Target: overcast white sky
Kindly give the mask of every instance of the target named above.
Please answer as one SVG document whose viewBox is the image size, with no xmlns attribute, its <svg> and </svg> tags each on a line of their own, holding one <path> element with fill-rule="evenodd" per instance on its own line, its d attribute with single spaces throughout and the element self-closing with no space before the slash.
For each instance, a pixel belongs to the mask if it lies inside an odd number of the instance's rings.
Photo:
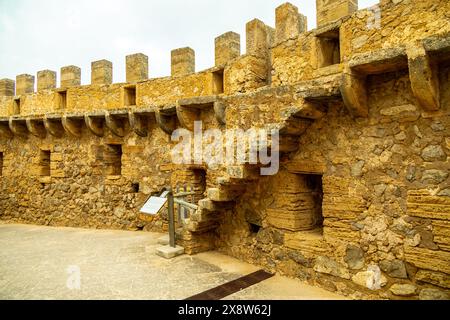
<svg viewBox="0 0 450 320">
<path fill-rule="evenodd" d="M 76 65 L 82 68 L 82 84 L 90 83 L 90 62 L 102 59 L 112 60 L 114 67 L 114 82 L 122 82 L 125 78 L 125 55 L 133 53 L 142 52 L 149 56 L 150 77 L 168 76 L 170 72 L 170 50 L 188 45 L 196 51 L 196 67 L 197 71 L 212 67 L 214 63 L 214 38 L 219 35 L 228 31 L 233 31 L 241 34 L 241 50 L 245 52 L 245 23 L 257 17 L 270 26 L 275 26 L 275 8 L 287 0 L 86 0 L 0 0 L 0 78 L 15 78 L 17 74 L 27 73 L 35 75 L 38 70 L 50 69 L 58 72 L 58 85 L 60 67 L 67 65 Z M 315 0 L 293 0 L 289 1 L 300 8 L 300 12 L 308 16 L 309 30 L 316 27 Z M 377 4 L 379 0 L 359 0 L 359 8 L 365 8 Z"/>
</svg>

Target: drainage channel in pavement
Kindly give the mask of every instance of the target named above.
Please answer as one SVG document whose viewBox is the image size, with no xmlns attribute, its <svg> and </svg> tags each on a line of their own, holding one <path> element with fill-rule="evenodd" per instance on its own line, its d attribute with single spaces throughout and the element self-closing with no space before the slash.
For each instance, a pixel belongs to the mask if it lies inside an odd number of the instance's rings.
<svg viewBox="0 0 450 320">
<path fill-rule="evenodd" d="M 263 281 L 273 277 L 273 275 L 262 270 L 253 273 L 242 277 L 201 293 L 186 299 L 191 301 L 196 300 L 220 300 L 240 291 L 250 287 Z"/>
</svg>

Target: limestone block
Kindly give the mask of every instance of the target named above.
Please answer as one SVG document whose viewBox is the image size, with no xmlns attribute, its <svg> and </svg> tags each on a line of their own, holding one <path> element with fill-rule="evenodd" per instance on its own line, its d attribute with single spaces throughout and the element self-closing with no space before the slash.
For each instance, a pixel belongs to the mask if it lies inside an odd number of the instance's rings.
<svg viewBox="0 0 450 320">
<path fill-rule="evenodd" d="M 34 89 L 35 77 L 31 75 L 25 74 L 21 74 L 23 75 L 18 75 L 16 78 L 16 95 L 21 95 L 31 93 L 35 92 L 34 91 Z"/>
<path fill-rule="evenodd" d="M 326 164 L 322 162 L 318 161 L 302 160 L 294 160 L 289 162 L 286 166 L 287 170 L 293 173 L 314 174 L 323 174 L 326 170 Z"/>
<path fill-rule="evenodd" d="M 389 118 L 391 120 L 401 122 L 411 122 L 415 121 L 420 117 L 420 113 L 418 109 L 415 105 L 409 104 L 404 104 L 406 105 L 401 105 L 390 107 L 384 108 L 380 110 L 380 114 L 385 117 Z"/>
<path fill-rule="evenodd" d="M 56 76 L 57 78 L 56 72 L 49 70 L 42 70 L 44 71 L 39 71 L 37 74 L 37 89 L 38 91 L 57 88 L 56 87 Z"/>
<path fill-rule="evenodd" d="M 317 185 L 311 182 L 308 176 L 293 174 L 286 172 L 281 172 L 279 181 L 274 186 L 276 190 L 274 203 L 267 210 L 267 219 L 270 224 L 277 228 L 293 231 L 310 230 L 315 228 L 321 221 L 321 206 L 320 191 Z"/>
<path fill-rule="evenodd" d="M 448 263 L 450 260 L 450 252 L 442 251 L 435 251 L 423 248 L 410 247 L 408 245 L 405 249 L 405 257 L 406 261 L 410 263 L 419 268 L 434 271 L 443 272 L 450 275 L 450 264 Z"/>
<path fill-rule="evenodd" d="M 113 67 L 112 62 L 105 60 L 100 60 L 91 63 L 91 84 L 96 85 L 107 85 L 112 84 L 113 74 Z"/>
<path fill-rule="evenodd" d="M 434 242 L 443 250 L 450 251 L 450 221 L 434 220 L 432 223 L 433 228 Z"/>
<path fill-rule="evenodd" d="M 306 256 L 310 257 L 314 257 L 318 255 L 326 255 L 329 251 L 329 247 L 325 241 L 320 233 L 316 231 L 301 231 L 303 232 L 289 233 L 285 233 L 284 245 L 289 248 L 301 252 Z"/>
<path fill-rule="evenodd" d="M 232 32 L 228 32 L 220 36 L 215 39 L 215 65 L 218 66 L 226 65 L 230 61 L 240 56 L 240 35 L 236 33 Z"/>
<path fill-rule="evenodd" d="M 0 96 L 14 96 L 15 94 L 15 81 L 10 79 L 1 79 L 0 82 Z"/>
<path fill-rule="evenodd" d="M 360 232 L 353 230 L 351 225 L 349 221 L 343 222 L 335 221 L 325 218 L 324 222 L 323 235 L 325 240 L 329 242 L 333 242 L 337 239 L 343 241 L 354 242 L 358 242 L 360 239 Z"/>
<path fill-rule="evenodd" d="M 130 83 L 148 79 L 149 73 L 148 56 L 141 53 L 126 56 L 126 82 Z"/>
<path fill-rule="evenodd" d="M 448 289 L 450 289 L 450 276 L 440 272 L 436 272 L 424 270 L 419 270 L 415 276 L 417 281 L 419 281 L 431 284 L 442 287 Z"/>
<path fill-rule="evenodd" d="M 419 297 L 420 300 L 449 300 L 449 295 L 448 293 L 441 290 L 429 288 L 427 288 L 422 290 L 421 291 Z"/>
<path fill-rule="evenodd" d="M 392 294 L 399 296 L 403 296 L 408 297 L 416 295 L 417 291 L 417 287 L 411 284 L 395 284 L 391 286 L 390 290 Z"/>
<path fill-rule="evenodd" d="M 298 8 L 290 3 L 286 3 L 276 8 L 276 28 L 275 43 L 278 44 L 287 40 L 297 38 L 302 32 L 306 32 L 307 28 L 307 17 L 299 13 Z"/>
<path fill-rule="evenodd" d="M 358 0 L 316 0 L 317 16 L 317 25 L 320 26 L 331 22 L 352 14 L 358 10 Z"/>
<path fill-rule="evenodd" d="M 81 70 L 79 67 L 75 66 L 66 66 L 61 68 L 61 82 L 60 84 L 61 88 L 66 88 L 74 86 L 78 86 L 81 85 Z"/>
<path fill-rule="evenodd" d="M 255 19 L 247 23 L 246 28 L 246 55 L 252 55 L 260 57 L 267 57 L 269 48 L 268 37 L 268 30 L 266 25 L 261 20 Z"/>
<path fill-rule="evenodd" d="M 174 77 L 183 76 L 195 72 L 195 51 L 188 47 L 184 48 L 176 49 L 171 52 L 171 75 Z"/>
<path fill-rule="evenodd" d="M 450 220 L 450 198 L 448 197 L 431 195 L 428 190 L 409 190 L 407 198 L 407 209 L 408 215 L 415 217 L 436 219 L 443 220 Z"/>
</svg>

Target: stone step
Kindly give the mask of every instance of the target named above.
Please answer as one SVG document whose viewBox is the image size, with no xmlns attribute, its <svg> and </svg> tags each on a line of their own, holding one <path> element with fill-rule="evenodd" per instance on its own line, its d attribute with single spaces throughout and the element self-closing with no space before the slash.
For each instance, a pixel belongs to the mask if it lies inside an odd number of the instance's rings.
<svg viewBox="0 0 450 320">
<path fill-rule="evenodd" d="M 232 180 L 234 179 L 239 180 L 257 180 L 259 176 L 259 167 L 250 165 L 242 165 L 238 166 L 231 166 L 227 167 L 227 173 L 231 181 Z"/>
<path fill-rule="evenodd" d="M 210 231 L 216 229 L 219 225 L 220 224 L 216 221 L 201 221 L 203 222 L 190 221 L 187 225 L 186 227 L 188 231 L 195 233 L 202 233 Z"/>
<path fill-rule="evenodd" d="M 230 209 L 234 206 L 234 202 L 222 202 L 219 204 L 215 202 L 208 198 L 200 200 L 198 204 L 200 209 L 202 209 L 213 212 L 221 211 Z"/>
<path fill-rule="evenodd" d="M 209 211 L 205 209 L 201 208 L 199 208 L 195 213 L 191 215 L 190 220 L 193 221 L 198 222 L 214 220 L 219 215 L 216 215 L 214 211 Z"/>
<path fill-rule="evenodd" d="M 296 118 L 292 118 L 285 121 L 280 129 L 280 135 L 287 135 L 294 136 L 298 137 L 303 135 L 310 126 L 312 123 L 312 121 L 308 119 Z"/>
<path fill-rule="evenodd" d="M 217 178 L 217 184 L 221 186 L 223 188 L 229 190 L 237 190 L 235 191 L 241 190 L 248 184 L 255 180 L 251 180 L 235 179 L 228 177 L 221 177 Z"/>
<path fill-rule="evenodd" d="M 208 198 L 215 202 L 228 202 L 232 201 L 238 197 L 239 193 L 240 192 L 227 190 L 216 188 L 211 188 L 207 190 L 208 196 Z"/>
</svg>

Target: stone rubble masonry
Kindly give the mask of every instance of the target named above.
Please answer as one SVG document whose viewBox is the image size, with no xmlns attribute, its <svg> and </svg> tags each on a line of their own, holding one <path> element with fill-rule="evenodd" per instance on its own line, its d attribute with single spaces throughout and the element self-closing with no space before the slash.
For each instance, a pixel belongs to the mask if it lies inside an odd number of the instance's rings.
<svg viewBox="0 0 450 320">
<path fill-rule="evenodd" d="M 148 56 L 141 53 L 129 55 L 126 58 L 126 80 L 128 83 L 132 83 L 140 81 L 147 80 L 149 76 L 149 71 Z"/>
<path fill-rule="evenodd" d="M 33 75 L 23 74 L 22 75 L 18 75 L 16 78 L 16 96 L 32 93 L 34 92 L 35 77 Z"/>
<path fill-rule="evenodd" d="M 171 73 L 172 77 L 178 77 L 187 75 L 195 72 L 195 52 L 192 48 L 187 47 L 183 48 L 176 49 L 171 52 Z"/>
<path fill-rule="evenodd" d="M 94 85 L 108 85 L 112 84 L 113 74 L 113 67 L 112 62 L 111 62 L 107 60 L 100 60 L 91 63 L 91 84 Z"/>
<path fill-rule="evenodd" d="M 65 88 L 82 85 L 81 84 L 81 70 L 79 67 L 75 66 L 67 66 L 61 68 L 61 82 L 60 84 L 61 88 Z"/>
<path fill-rule="evenodd" d="M 44 71 L 39 71 L 37 74 L 37 89 L 38 91 L 52 89 L 56 88 L 56 80 L 57 75 L 56 72 L 48 70 L 42 70 Z"/>
<path fill-rule="evenodd" d="M 220 36 L 215 39 L 215 66 L 224 66 L 229 62 L 239 57 L 241 53 L 240 35 L 234 32 L 228 32 Z"/>
<path fill-rule="evenodd" d="M 217 250 L 275 272 L 357 299 L 449 299 L 450 290 L 450 65 L 447 58 L 450 51 L 450 0 L 387 0 L 381 2 L 381 25 L 370 27 L 376 7 L 356 11 L 356 1 L 318 0 L 319 28 L 307 31 L 306 21 L 295 6 L 287 3 L 277 8 L 275 29 L 256 19 L 247 24 L 246 54 L 240 54 L 240 35 L 229 32 L 215 38 L 215 64 L 208 69 L 195 73 L 195 53 L 187 47 L 172 52 L 172 77 L 148 79 L 148 58 L 141 53 L 126 57 L 127 83 L 112 83 L 112 64 L 104 60 L 92 64 L 92 85 L 80 85 L 81 70 L 76 66 L 61 67 L 61 88 L 55 88 L 54 73 L 38 73 L 38 89 L 34 93 L 34 76 L 19 75 L 16 81 L 0 79 L 0 159 L 2 163 L 0 190 L 0 222 L 59 226 L 167 232 L 167 210 L 163 209 L 157 217 L 141 214 L 139 210 L 150 195 L 159 194 L 164 187 L 193 187 L 194 194 L 186 200 L 198 204 L 198 209 L 187 212 L 188 219 L 177 229 L 177 244 L 183 246 L 187 254 Z M 192 120 L 201 120 L 205 130 L 260 129 L 279 129 L 280 170 L 275 176 L 260 176 L 263 163 L 212 167 L 205 164 L 177 165 L 172 162 L 171 152 L 176 144 L 169 139 L 176 128 L 192 129 Z M 376 277 L 380 288 L 371 285 Z"/>
</svg>

